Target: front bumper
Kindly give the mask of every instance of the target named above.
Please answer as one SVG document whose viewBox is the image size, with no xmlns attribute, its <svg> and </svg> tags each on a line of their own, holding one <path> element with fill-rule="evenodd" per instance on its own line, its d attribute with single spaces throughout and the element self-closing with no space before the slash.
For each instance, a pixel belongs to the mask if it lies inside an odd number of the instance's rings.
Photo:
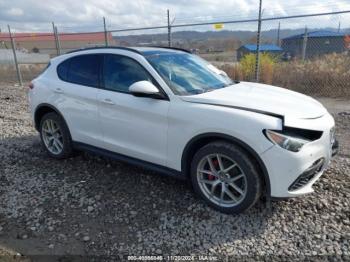
<svg viewBox="0 0 350 262">
<path fill-rule="evenodd" d="M 332 139 L 332 134 L 331 129 L 334 125 L 334 120 L 330 115 L 324 116 L 324 125 L 322 129 L 323 133 L 320 139 L 311 142 L 307 144 L 297 153 L 286 150 L 276 145 L 264 152 L 261 157 L 268 171 L 270 182 L 271 197 L 280 198 L 296 197 L 297 196 L 313 192 L 312 186 L 320 177 L 328 166 L 332 158 L 338 151 L 339 146 L 337 141 Z"/>
</svg>

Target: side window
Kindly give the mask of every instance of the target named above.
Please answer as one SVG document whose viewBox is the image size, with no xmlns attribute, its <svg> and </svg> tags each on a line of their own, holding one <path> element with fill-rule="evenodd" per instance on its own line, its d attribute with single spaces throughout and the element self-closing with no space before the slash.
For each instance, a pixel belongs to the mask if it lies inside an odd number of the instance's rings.
<svg viewBox="0 0 350 262">
<path fill-rule="evenodd" d="M 97 87 L 99 86 L 99 59 L 100 55 L 80 55 L 82 56 L 77 56 L 70 59 L 70 64 L 67 79 L 70 82 L 82 85 Z"/>
<path fill-rule="evenodd" d="M 148 81 L 153 82 L 152 76 L 138 63 L 132 59 L 124 56 L 105 54 L 103 74 L 104 78 L 104 85 L 105 89 L 121 92 L 128 93 L 130 85 L 136 82 L 144 80 Z"/>
<path fill-rule="evenodd" d="M 57 69 L 58 76 L 64 81 L 86 86 L 99 87 L 99 69 L 100 59 L 101 55 L 79 55 L 66 60 L 59 65 Z"/>
</svg>

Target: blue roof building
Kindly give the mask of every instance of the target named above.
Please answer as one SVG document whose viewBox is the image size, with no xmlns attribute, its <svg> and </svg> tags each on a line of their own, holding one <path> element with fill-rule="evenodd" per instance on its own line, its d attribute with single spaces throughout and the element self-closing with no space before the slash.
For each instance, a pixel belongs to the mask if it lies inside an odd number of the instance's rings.
<svg viewBox="0 0 350 262">
<path fill-rule="evenodd" d="M 300 34 L 287 37 L 282 40 L 282 48 L 287 52 L 293 57 L 302 57 L 304 44 L 305 42 L 305 58 L 310 58 L 326 54 L 333 53 L 340 53 L 346 51 L 344 39 L 345 35 L 342 33 L 331 31 L 324 30 L 315 31 L 307 32 L 306 37 L 305 34 Z"/>
<path fill-rule="evenodd" d="M 256 53 L 257 51 L 257 45 L 255 44 L 246 44 L 237 49 L 237 58 L 238 62 L 240 60 L 246 55 L 250 53 Z M 269 53 L 273 55 L 281 55 L 283 51 L 284 50 L 280 47 L 276 45 L 272 44 L 264 44 L 260 45 L 260 52 L 267 53 Z"/>
<path fill-rule="evenodd" d="M 272 44 L 262 44 L 259 49 L 263 52 L 268 51 L 283 51 L 282 48 L 276 45 Z M 257 45 L 255 44 L 247 44 L 242 46 L 243 47 L 252 52 L 256 52 L 257 48 Z"/>
<path fill-rule="evenodd" d="M 307 35 L 308 38 L 313 38 L 330 37 L 344 37 L 344 34 L 342 33 L 332 31 L 320 30 L 321 31 L 316 31 L 308 32 Z M 284 40 L 291 39 L 299 39 L 304 38 L 305 34 L 304 33 L 302 34 L 295 35 L 288 37 L 284 38 Z"/>
</svg>

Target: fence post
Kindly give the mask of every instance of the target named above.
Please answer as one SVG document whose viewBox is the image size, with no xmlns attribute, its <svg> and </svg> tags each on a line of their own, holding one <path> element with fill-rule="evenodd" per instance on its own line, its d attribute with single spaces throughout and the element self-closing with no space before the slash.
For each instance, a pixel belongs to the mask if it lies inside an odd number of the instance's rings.
<svg viewBox="0 0 350 262">
<path fill-rule="evenodd" d="M 105 46 L 108 46 L 108 38 L 106 24 L 105 17 L 103 17 L 104 31 L 105 42 Z"/>
<path fill-rule="evenodd" d="M 59 45 L 58 43 L 57 32 L 56 28 L 54 24 L 54 22 L 52 22 L 53 32 L 55 44 L 57 56 L 60 55 Z"/>
<path fill-rule="evenodd" d="M 307 43 L 308 37 L 307 38 L 308 31 L 307 27 L 305 27 L 305 31 L 303 39 L 302 55 L 302 60 L 305 60 L 306 56 Z"/>
<path fill-rule="evenodd" d="M 58 30 L 56 25 L 54 31 L 55 29 L 55 32 L 57 40 L 57 45 L 58 55 L 62 54 L 61 53 L 61 48 L 59 35 Z"/>
<path fill-rule="evenodd" d="M 277 40 L 276 45 L 279 46 L 280 46 L 280 23 L 279 21 L 278 27 L 277 36 Z"/>
<path fill-rule="evenodd" d="M 169 8 L 167 11 L 167 15 L 168 31 L 168 46 L 171 47 L 172 45 L 171 34 L 171 30 L 170 17 Z"/>
<path fill-rule="evenodd" d="M 261 27 L 262 5 L 262 0 L 260 0 L 259 3 L 259 12 L 258 25 L 257 38 L 256 55 L 255 73 L 255 78 L 256 82 L 259 82 L 260 76 L 260 43 Z"/>
<path fill-rule="evenodd" d="M 8 24 L 8 29 L 11 42 L 11 44 L 13 52 L 14 59 L 17 75 L 18 80 L 21 87 L 23 85 L 22 78 L 20 70 L 18 63 L 17 56 L 15 48 L 15 41 L 12 36 L 11 30 L 9 25 Z"/>
</svg>

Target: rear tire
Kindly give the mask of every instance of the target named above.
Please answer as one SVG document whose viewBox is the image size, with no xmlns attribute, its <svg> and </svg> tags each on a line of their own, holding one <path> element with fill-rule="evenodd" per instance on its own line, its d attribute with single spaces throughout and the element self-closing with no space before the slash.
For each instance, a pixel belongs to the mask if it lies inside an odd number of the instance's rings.
<svg viewBox="0 0 350 262">
<path fill-rule="evenodd" d="M 246 152 L 241 148 L 233 144 L 223 141 L 216 141 L 208 144 L 197 151 L 193 158 L 191 165 L 191 179 L 194 190 L 208 205 L 221 212 L 231 214 L 237 214 L 249 209 L 255 204 L 261 195 L 262 187 L 262 183 L 257 168 Z"/>
<path fill-rule="evenodd" d="M 72 142 L 69 130 L 65 122 L 61 116 L 54 112 L 51 112 L 44 115 L 41 120 L 39 128 L 40 136 L 43 145 L 48 154 L 52 157 L 58 159 L 63 159 L 72 156 L 73 152 Z"/>
</svg>

